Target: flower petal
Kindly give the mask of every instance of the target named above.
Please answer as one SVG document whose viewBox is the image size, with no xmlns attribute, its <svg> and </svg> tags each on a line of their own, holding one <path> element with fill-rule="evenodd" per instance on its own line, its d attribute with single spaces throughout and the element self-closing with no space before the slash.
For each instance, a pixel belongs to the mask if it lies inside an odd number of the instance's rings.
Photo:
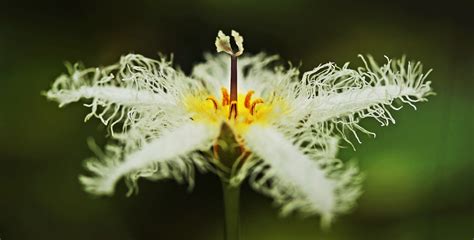
<svg viewBox="0 0 474 240">
<path fill-rule="evenodd" d="M 97 117 L 106 125 L 113 125 L 119 122 L 124 122 L 124 129 L 146 115 L 150 116 L 150 112 L 157 113 L 153 118 L 167 118 L 173 121 L 177 118 L 185 119 L 189 117 L 184 114 L 184 107 L 181 100 L 184 94 L 193 94 L 203 90 L 203 86 L 198 82 L 186 77 L 183 73 L 171 67 L 171 62 L 164 58 L 157 60 L 150 59 L 140 55 L 130 54 L 122 57 L 118 63 L 109 66 L 98 68 L 85 68 L 78 64 L 68 66 L 69 74 L 64 74 L 56 79 L 52 87 L 45 95 L 50 99 L 59 102 L 60 106 L 83 99 L 89 100 L 87 106 L 91 108 L 91 113 L 86 116 L 86 120 L 93 116 Z"/>
<path fill-rule="evenodd" d="M 86 162 L 86 168 L 95 174 L 93 177 L 80 176 L 80 180 L 84 185 L 86 190 L 94 194 L 103 195 L 108 195 L 113 193 L 116 182 L 122 177 L 128 175 L 134 181 L 140 176 L 151 176 L 157 171 L 170 171 L 169 165 L 178 166 L 182 165 L 186 168 L 180 161 L 188 155 L 197 150 L 209 150 L 218 133 L 217 128 L 206 124 L 202 124 L 191 122 L 171 131 L 162 134 L 159 138 L 149 141 L 137 149 L 130 150 L 116 146 L 109 148 L 108 154 L 104 155 L 101 160 L 94 159 Z M 161 176 L 171 175 L 167 172 L 160 172 Z M 131 185 L 136 184 L 132 181 Z"/>
<path fill-rule="evenodd" d="M 302 152 L 300 148 L 294 145 L 274 128 L 257 125 L 252 125 L 244 137 L 247 147 L 256 155 L 263 160 L 263 164 L 255 170 L 251 179 L 252 186 L 261 191 L 273 197 L 275 201 L 283 206 L 283 212 L 288 212 L 294 210 L 299 210 L 305 213 L 312 214 L 317 213 L 321 215 L 324 223 L 329 223 L 333 216 L 337 213 L 348 211 L 360 194 L 358 171 L 356 167 L 350 167 L 343 171 L 336 172 L 329 167 L 322 168 L 318 163 Z M 268 183 L 267 179 L 272 179 L 272 183 Z"/>
<path fill-rule="evenodd" d="M 426 100 L 426 96 L 432 94 L 429 82 L 424 82 L 430 71 L 423 73 L 422 66 L 419 62 L 415 64 L 410 62 L 406 63 L 405 58 L 395 61 L 388 59 L 386 64 L 379 67 L 369 55 L 368 62 L 362 57 L 366 67 L 353 70 L 348 68 L 348 62 L 341 69 L 332 63 L 324 64 L 304 74 L 299 90 L 299 103 L 307 101 L 304 105 L 307 110 L 305 114 L 313 124 L 329 121 L 337 125 L 350 130 L 357 136 L 354 129 L 358 129 L 367 133 L 371 133 L 357 125 L 360 119 L 371 117 L 380 122 L 382 126 L 396 122 L 388 109 L 398 110 L 393 101 L 397 99 L 414 107 L 413 103 Z M 343 129 L 338 130 L 344 135 Z"/>
</svg>

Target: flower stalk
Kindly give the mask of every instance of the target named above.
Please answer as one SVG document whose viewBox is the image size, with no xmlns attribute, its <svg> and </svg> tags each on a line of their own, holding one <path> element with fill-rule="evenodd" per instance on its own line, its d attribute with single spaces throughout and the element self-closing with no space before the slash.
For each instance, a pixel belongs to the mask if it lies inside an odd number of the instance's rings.
<svg viewBox="0 0 474 240">
<path fill-rule="evenodd" d="M 222 186 L 224 205 L 225 216 L 224 229 L 224 240 L 240 240 L 240 213 L 239 215 L 240 186 L 233 186 L 223 179 L 221 180 Z"/>
<path fill-rule="evenodd" d="M 221 126 L 220 134 L 216 141 L 217 143 L 214 147 L 214 158 L 220 165 L 219 175 L 221 182 L 223 195 L 224 209 L 224 240 L 236 240 L 240 239 L 240 222 L 239 218 L 240 184 L 233 184 L 232 180 L 235 176 L 234 170 L 239 168 L 241 166 L 241 162 L 247 158 L 247 154 L 243 150 L 236 139 L 235 133 L 232 130 L 226 123 Z"/>
</svg>

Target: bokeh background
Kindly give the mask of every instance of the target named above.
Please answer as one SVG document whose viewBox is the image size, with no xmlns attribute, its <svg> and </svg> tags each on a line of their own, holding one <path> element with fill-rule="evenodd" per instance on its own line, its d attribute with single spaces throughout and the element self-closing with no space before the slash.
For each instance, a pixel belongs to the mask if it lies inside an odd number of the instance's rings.
<svg viewBox="0 0 474 240">
<path fill-rule="evenodd" d="M 87 146 L 86 139 L 91 136 L 103 145 L 106 131 L 96 120 L 82 123 L 87 110 L 78 103 L 62 109 L 40 95 L 60 73 L 65 72 L 64 61 L 82 61 L 87 67 L 114 63 L 123 54 L 133 52 L 156 58 L 158 52 L 174 54 L 175 62 L 187 73 L 194 64 L 203 60 L 203 52 L 213 52 L 216 31 L 235 29 L 244 34 L 246 51 L 252 53 L 264 51 L 301 65 L 303 71 L 330 60 L 340 64 L 350 60 L 353 66 L 361 65 L 356 55 L 370 53 L 382 62 L 384 56 L 399 57 L 405 54 L 411 59 L 421 60 L 427 68 L 435 69 L 430 78 L 437 95 L 428 102 L 419 104 L 417 111 L 407 107 L 394 113 L 398 123 L 384 128 L 369 120 L 363 125 L 377 133 L 376 139 L 364 136 L 356 152 L 349 147 L 340 152 L 343 159 L 357 159 L 366 176 L 365 193 L 352 213 L 341 216 L 328 232 L 320 231 L 318 217 L 304 218 L 293 216 L 282 219 L 270 199 L 258 194 L 244 184 L 241 201 L 242 239 L 250 240 L 319 239 L 403 239 L 472 239 L 474 235 L 474 153 L 473 134 L 474 30 L 473 1 L 428 2 L 424 3 L 407 0 L 366 2 L 357 1 L 263 0 L 220 1 L 216 0 L 174 1 L 131 0 L 127 1 L 1 1 L 0 6 L 0 236 L 2 240 L 25 239 L 223 239 L 223 216 L 220 183 L 215 174 L 198 175 L 196 188 L 190 194 L 184 186 L 171 181 L 157 182 L 141 181 L 139 195 L 126 198 L 124 182 L 119 183 L 117 195 L 107 198 L 96 198 L 84 193 L 76 178 L 83 172 L 82 161 L 93 154 Z"/>
</svg>

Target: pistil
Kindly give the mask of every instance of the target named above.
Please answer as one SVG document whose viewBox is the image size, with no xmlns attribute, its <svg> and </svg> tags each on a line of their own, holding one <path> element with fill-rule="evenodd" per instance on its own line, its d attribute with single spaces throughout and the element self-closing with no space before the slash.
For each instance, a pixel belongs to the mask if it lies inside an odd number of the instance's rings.
<svg viewBox="0 0 474 240">
<path fill-rule="evenodd" d="M 231 34 L 234 39 L 236 45 L 239 50 L 235 52 L 232 48 L 230 42 L 230 37 L 226 35 L 221 31 L 219 31 L 218 35 L 215 42 L 217 52 L 225 52 L 231 56 L 231 67 L 230 72 L 231 70 L 230 83 L 230 98 L 229 119 L 236 118 L 238 114 L 238 108 L 237 110 L 238 102 L 238 87 L 237 80 L 238 82 L 237 69 L 237 57 L 241 55 L 244 49 L 243 46 L 243 37 L 237 32 L 232 30 Z"/>
<path fill-rule="evenodd" d="M 238 103 L 237 78 L 237 56 L 232 55 L 231 58 L 231 62 L 230 91 L 230 98 L 231 104 L 229 114 L 229 119 L 234 118 L 234 119 L 237 117 L 238 109 L 237 110 Z"/>
</svg>

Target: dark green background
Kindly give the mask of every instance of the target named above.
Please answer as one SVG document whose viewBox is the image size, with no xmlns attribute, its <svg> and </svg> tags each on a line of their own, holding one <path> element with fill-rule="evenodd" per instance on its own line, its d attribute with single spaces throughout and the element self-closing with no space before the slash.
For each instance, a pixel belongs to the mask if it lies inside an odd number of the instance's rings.
<svg viewBox="0 0 474 240">
<path fill-rule="evenodd" d="M 355 152 L 349 148 L 340 153 L 344 159 L 356 158 L 366 175 L 365 192 L 354 211 L 340 217 L 329 233 L 320 232 L 318 217 L 303 219 L 297 216 L 281 219 L 269 199 L 253 191 L 244 183 L 242 195 L 242 235 L 245 240 L 270 239 L 403 239 L 472 239 L 474 235 L 473 87 L 474 75 L 474 7 L 472 1 L 418 2 L 405 0 L 368 2 L 352 1 L 287 1 L 265 0 L 222 1 L 212 0 L 162 2 L 158 1 L 70 1 L 0 2 L 0 236 L 2 240 L 35 239 L 222 239 L 222 204 L 219 180 L 214 174 L 198 175 L 196 188 L 190 193 L 173 181 L 157 182 L 140 181 L 140 194 L 127 199 L 123 182 L 119 183 L 117 194 L 109 198 L 95 198 L 82 191 L 76 176 L 83 173 L 82 160 L 92 155 L 86 143 L 87 137 L 93 137 L 103 145 L 106 131 L 96 120 L 83 124 L 87 109 L 77 103 L 61 110 L 40 95 L 64 69 L 63 61 L 82 61 L 88 66 L 106 65 L 117 61 L 121 54 L 132 52 L 156 58 L 158 52 L 174 54 L 176 62 L 188 73 L 193 64 L 203 60 L 202 52 L 214 52 L 214 41 L 217 30 L 236 29 L 244 35 L 246 51 L 252 53 L 263 51 L 280 56 L 297 64 L 302 60 L 302 70 L 308 70 L 320 63 L 352 61 L 355 67 L 360 64 L 356 57 L 358 53 L 370 53 L 382 61 L 384 56 L 398 57 L 406 53 L 409 59 L 421 60 L 427 68 L 435 69 L 430 78 L 437 95 L 428 102 L 419 104 L 417 112 L 407 106 L 394 114 L 398 124 L 381 129 L 373 120 L 366 121 L 365 126 L 378 134 L 376 140 L 365 136 Z"/>
</svg>

